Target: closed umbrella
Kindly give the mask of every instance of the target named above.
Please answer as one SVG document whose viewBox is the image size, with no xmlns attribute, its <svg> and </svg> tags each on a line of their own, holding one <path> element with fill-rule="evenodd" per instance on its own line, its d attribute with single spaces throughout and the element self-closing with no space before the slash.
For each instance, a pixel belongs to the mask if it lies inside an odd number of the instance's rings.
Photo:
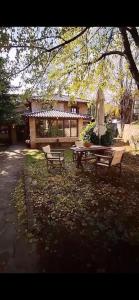
<svg viewBox="0 0 139 300">
<path fill-rule="evenodd" d="M 104 104 L 104 96 L 103 92 L 101 88 L 99 88 L 97 93 L 96 106 L 96 135 L 97 133 L 99 137 L 99 141 L 100 143 L 101 136 L 105 134 L 106 130 L 106 126 L 104 122 L 105 117 Z"/>
</svg>

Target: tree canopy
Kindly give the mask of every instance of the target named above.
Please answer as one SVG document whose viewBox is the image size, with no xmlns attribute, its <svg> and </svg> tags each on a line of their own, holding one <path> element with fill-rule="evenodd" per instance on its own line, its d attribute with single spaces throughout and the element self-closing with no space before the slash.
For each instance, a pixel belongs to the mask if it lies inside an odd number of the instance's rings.
<svg viewBox="0 0 139 300">
<path fill-rule="evenodd" d="M 10 82 L 8 78 L 8 74 L 5 68 L 5 59 L 1 58 L 0 59 L 0 122 L 1 124 L 7 122 L 5 123 L 10 122 L 13 120 L 14 108 L 15 108 L 14 101 L 10 95 L 11 94 L 8 94 L 10 87 Z"/>
<path fill-rule="evenodd" d="M 131 87 L 135 84 L 139 90 L 139 75 L 138 66 L 139 58 L 138 54 L 139 40 L 138 28 L 134 27 L 21 27 L 9 28 L 3 27 L 0 31 L 0 43 L 1 51 L 8 53 L 14 48 L 15 54 L 15 63 L 13 60 L 9 66 L 12 77 L 22 73 L 22 77 L 32 90 L 46 93 L 47 87 L 47 95 L 52 92 L 58 87 L 71 95 L 71 97 L 76 95 L 82 97 L 87 96 L 90 92 L 93 93 L 98 85 L 103 88 L 107 88 L 113 91 L 117 97 L 121 96 L 125 89 Z M 29 88 L 27 92 L 31 90 Z"/>
</svg>

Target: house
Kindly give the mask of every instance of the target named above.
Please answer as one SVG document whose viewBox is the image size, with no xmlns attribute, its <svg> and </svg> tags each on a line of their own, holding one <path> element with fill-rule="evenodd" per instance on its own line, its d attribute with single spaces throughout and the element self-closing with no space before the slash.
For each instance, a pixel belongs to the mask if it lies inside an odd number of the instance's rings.
<svg viewBox="0 0 139 300">
<path fill-rule="evenodd" d="M 53 144 L 64 145 L 62 146 L 73 144 L 78 138 L 79 140 L 80 133 L 82 129 L 85 125 L 91 121 L 91 113 L 89 107 L 89 100 L 84 100 L 77 98 L 73 103 L 68 96 L 54 95 L 52 102 L 47 101 L 34 97 L 28 101 L 29 110 L 24 113 L 25 120 L 28 122 L 29 130 L 29 134 L 30 144 L 31 148 L 37 148 L 41 147 L 45 144 Z"/>
</svg>

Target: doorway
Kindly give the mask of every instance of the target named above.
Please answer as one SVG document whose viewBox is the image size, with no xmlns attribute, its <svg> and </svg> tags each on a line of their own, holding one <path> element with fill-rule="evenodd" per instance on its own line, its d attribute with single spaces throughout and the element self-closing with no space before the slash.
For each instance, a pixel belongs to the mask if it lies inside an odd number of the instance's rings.
<svg viewBox="0 0 139 300">
<path fill-rule="evenodd" d="M 21 143 L 25 142 L 26 136 L 26 126 L 24 125 L 17 125 L 16 128 L 16 132 L 17 142 Z"/>
</svg>

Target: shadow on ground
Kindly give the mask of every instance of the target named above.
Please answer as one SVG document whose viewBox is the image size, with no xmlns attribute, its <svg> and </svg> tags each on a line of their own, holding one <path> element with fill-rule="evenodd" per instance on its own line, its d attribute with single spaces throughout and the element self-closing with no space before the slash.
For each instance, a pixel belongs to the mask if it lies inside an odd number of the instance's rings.
<svg viewBox="0 0 139 300">
<path fill-rule="evenodd" d="M 62 273 L 107 272 L 139 272 L 139 171 L 138 165 L 139 159 L 139 154 L 133 155 L 126 153 L 124 158 L 122 175 L 120 178 L 118 171 L 114 167 L 108 176 L 105 170 L 100 169 L 98 176 L 95 176 L 94 165 L 90 163 L 84 167 L 84 170 L 77 170 L 71 161 L 66 162 L 66 170 L 53 169 L 47 172 L 46 161 L 41 159 L 35 170 L 35 155 L 33 163 L 33 179 L 38 183 L 30 186 L 30 199 L 33 204 L 33 210 L 36 223 L 32 232 L 38 238 L 37 247 L 40 259 L 39 264 L 39 271 L 42 272 Z M 29 176 L 32 176 L 30 172 Z"/>
</svg>

